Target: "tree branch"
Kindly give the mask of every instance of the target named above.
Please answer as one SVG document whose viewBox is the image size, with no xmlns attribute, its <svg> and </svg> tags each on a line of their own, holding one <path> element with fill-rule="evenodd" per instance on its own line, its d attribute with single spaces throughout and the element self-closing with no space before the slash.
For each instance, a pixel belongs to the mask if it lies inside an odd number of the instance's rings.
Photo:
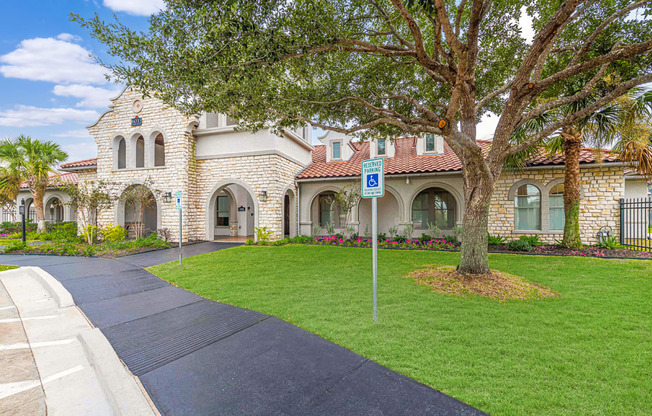
<svg viewBox="0 0 652 416">
<path fill-rule="evenodd" d="M 410 49 L 415 49 L 415 45 L 404 38 L 404 37 L 399 34 L 391 18 L 385 9 L 375 0 L 371 0 L 371 2 L 378 10 L 382 15 L 389 29 L 395 38 L 402 44 Z"/>
<path fill-rule="evenodd" d="M 552 134 L 559 129 L 569 125 L 578 121 L 601 108 L 626 93 L 631 89 L 635 87 L 652 81 L 652 74 L 646 74 L 633 79 L 620 85 L 608 94 L 597 100 L 589 106 L 579 111 L 569 115 L 563 119 L 553 124 L 519 144 L 509 146 L 507 154 L 512 155 L 533 145 Z"/>
<path fill-rule="evenodd" d="M 499 95 L 505 92 L 511 87 L 513 80 L 510 80 L 502 86 L 490 93 L 478 102 L 474 109 L 476 113 L 482 109 L 487 103 Z"/>
<path fill-rule="evenodd" d="M 602 31 L 617 19 L 628 14 L 631 11 L 644 5 L 651 0 L 641 0 L 641 1 L 631 4 L 621 10 L 614 13 L 610 16 L 598 26 L 595 30 L 587 39 L 583 46 L 577 54 L 570 60 L 569 66 L 576 64 L 580 60 L 600 34 Z"/>
</svg>

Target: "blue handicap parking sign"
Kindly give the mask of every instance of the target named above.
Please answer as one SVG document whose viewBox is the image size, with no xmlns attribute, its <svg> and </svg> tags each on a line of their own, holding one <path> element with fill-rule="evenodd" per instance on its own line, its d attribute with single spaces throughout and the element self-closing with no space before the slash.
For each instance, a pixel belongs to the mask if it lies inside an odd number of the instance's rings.
<svg viewBox="0 0 652 416">
<path fill-rule="evenodd" d="M 374 174 L 369 174 L 367 177 L 367 187 L 370 188 L 375 188 L 379 186 L 378 174 L 376 173 L 372 173 Z"/>
</svg>

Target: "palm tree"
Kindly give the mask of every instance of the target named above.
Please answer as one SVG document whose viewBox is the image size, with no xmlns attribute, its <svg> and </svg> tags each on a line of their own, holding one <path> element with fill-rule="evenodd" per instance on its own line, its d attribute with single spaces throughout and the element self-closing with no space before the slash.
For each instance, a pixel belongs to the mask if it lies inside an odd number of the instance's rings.
<svg viewBox="0 0 652 416">
<path fill-rule="evenodd" d="M 652 114 L 652 90 L 641 94 L 640 90 L 621 97 L 611 105 L 592 114 L 574 124 L 562 129 L 559 135 L 550 138 L 547 144 L 547 149 L 550 154 L 563 153 L 565 158 L 564 201 L 565 222 L 562 246 L 569 248 L 581 248 L 582 244 L 579 229 L 580 195 L 580 153 L 582 144 L 600 149 L 611 146 L 621 159 L 629 163 L 647 177 L 652 177 L 652 143 L 650 139 L 650 126 L 649 121 Z M 591 104 L 593 100 L 589 97 L 585 99 L 560 108 L 561 115 L 569 114 Z"/>
<path fill-rule="evenodd" d="M 44 215 L 43 198 L 48 185 L 50 176 L 54 171 L 54 166 L 58 163 L 64 161 L 68 156 L 58 144 L 48 141 L 41 141 L 25 136 L 19 136 L 16 140 L 6 139 L 0 142 L 0 159 L 3 163 L 3 173 L 10 173 L 14 175 L 11 179 L 13 184 L 17 183 L 26 182 L 33 197 L 39 233 L 46 233 Z M 8 175 L 7 184 L 11 181 Z"/>
</svg>

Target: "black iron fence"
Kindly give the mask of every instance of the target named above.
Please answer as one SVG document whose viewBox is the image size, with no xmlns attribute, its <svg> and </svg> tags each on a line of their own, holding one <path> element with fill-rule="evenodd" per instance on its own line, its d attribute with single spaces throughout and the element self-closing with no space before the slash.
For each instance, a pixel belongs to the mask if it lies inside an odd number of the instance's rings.
<svg viewBox="0 0 652 416">
<path fill-rule="evenodd" d="M 620 199 L 620 217 L 621 221 L 620 228 L 620 244 L 640 250 L 652 251 L 652 198 L 641 198 L 639 199 Z"/>
<path fill-rule="evenodd" d="M 16 210 L 11 211 L 9 210 L 2 210 L 2 222 L 15 222 L 19 220 L 19 217 Z"/>
</svg>

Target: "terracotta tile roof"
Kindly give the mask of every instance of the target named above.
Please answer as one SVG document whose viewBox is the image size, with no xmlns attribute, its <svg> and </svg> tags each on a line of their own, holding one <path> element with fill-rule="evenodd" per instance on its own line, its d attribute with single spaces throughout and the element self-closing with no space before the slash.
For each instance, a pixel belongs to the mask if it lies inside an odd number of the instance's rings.
<svg viewBox="0 0 652 416">
<path fill-rule="evenodd" d="M 89 159 L 61 164 L 60 167 L 62 169 L 85 168 L 92 167 L 96 167 L 97 165 L 97 158 L 92 158 L 94 159 Z"/>
<path fill-rule="evenodd" d="M 66 173 L 56 174 L 50 176 L 48 187 L 55 187 L 61 184 L 78 184 L 78 178 L 77 173 L 73 172 Z M 22 189 L 29 189 L 27 182 L 23 182 L 20 187 Z"/>
<path fill-rule="evenodd" d="M 462 166 L 458 158 L 453 152 L 448 145 L 444 144 L 444 154 L 417 156 L 416 151 L 416 138 L 412 137 L 395 139 L 395 157 L 385 159 L 385 175 L 404 174 L 446 172 L 460 171 Z M 326 147 L 322 145 L 316 145 L 312 155 L 312 163 L 297 175 L 297 179 L 327 178 L 360 176 L 361 162 L 369 158 L 370 152 L 370 142 L 365 142 L 356 146 L 357 150 L 348 161 L 334 162 L 326 162 Z M 553 165 L 560 165 L 564 163 L 564 158 L 561 154 L 550 159 L 543 154 L 528 161 L 528 166 Z M 580 154 L 580 163 L 591 163 L 596 162 L 595 149 L 583 148 Z M 607 151 L 603 151 L 603 162 L 616 162 L 619 158 Z M 491 141 L 477 141 L 486 155 L 491 145 Z"/>
</svg>

